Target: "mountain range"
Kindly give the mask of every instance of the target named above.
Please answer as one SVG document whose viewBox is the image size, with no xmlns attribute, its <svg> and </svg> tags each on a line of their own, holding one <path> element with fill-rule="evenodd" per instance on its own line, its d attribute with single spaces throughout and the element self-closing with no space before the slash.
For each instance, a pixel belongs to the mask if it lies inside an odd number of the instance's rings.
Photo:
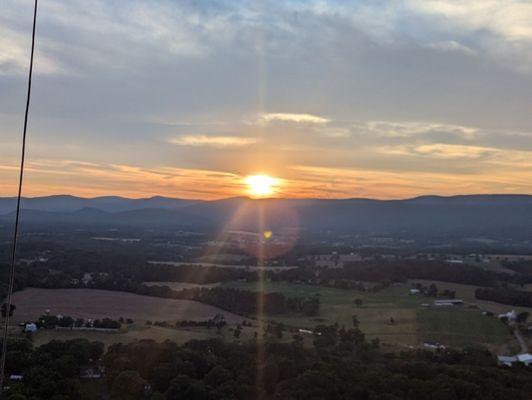
<svg viewBox="0 0 532 400">
<path fill-rule="evenodd" d="M 36 224 L 67 224 L 104 226 L 167 227 L 179 229 L 183 228 L 200 230 L 223 229 L 258 231 L 266 229 L 302 229 L 321 232 L 328 231 L 353 234 L 373 232 L 412 235 L 468 235 L 522 237 L 532 236 L 532 195 L 467 195 L 447 197 L 435 196 L 423 196 L 404 200 L 344 199 L 250 199 L 241 197 L 210 201 L 178 199 L 158 196 L 149 198 L 135 199 L 114 196 L 86 198 L 64 195 L 43 197 L 23 198 L 22 203 L 22 222 Z M 0 223 L 6 224 L 12 221 L 16 202 L 16 198 L 0 198 Z"/>
</svg>

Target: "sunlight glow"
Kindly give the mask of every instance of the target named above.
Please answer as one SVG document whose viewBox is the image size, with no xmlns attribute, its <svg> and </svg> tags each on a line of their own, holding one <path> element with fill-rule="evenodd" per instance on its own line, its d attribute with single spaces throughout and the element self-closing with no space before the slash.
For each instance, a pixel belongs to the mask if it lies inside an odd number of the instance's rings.
<svg viewBox="0 0 532 400">
<path fill-rule="evenodd" d="M 276 192 L 279 184 L 279 179 L 275 178 L 265 175 L 252 175 L 245 178 L 245 182 L 248 186 L 248 193 L 253 197 L 264 197 L 272 195 Z"/>
</svg>

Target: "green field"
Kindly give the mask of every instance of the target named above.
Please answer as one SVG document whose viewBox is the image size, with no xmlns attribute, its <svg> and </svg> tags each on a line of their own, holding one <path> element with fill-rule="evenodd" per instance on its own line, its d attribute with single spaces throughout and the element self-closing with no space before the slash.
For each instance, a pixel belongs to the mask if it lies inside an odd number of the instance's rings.
<svg viewBox="0 0 532 400">
<path fill-rule="evenodd" d="M 466 309 L 422 309 L 417 311 L 417 319 L 420 335 L 424 341 L 437 341 L 453 347 L 460 347 L 474 343 L 483 343 L 489 345 L 498 345 L 511 339 L 508 328 L 496 318 L 484 316 L 476 310 Z"/>
<path fill-rule="evenodd" d="M 507 328 L 498 319 L 482 315 L 482 311 L 487 310 L 497 313 L 509 311 L 512 307 L 490 302 L 476 300 L 474 296 L 475 286 L 436 282 L 440 291 L 447 289 L 454 290 L 457 298 L 463 299 L 466 303 L 464 307 L 449 309 L 422 308 L 421 303 L 432 303 L 434 298 L 408 295 L 412 282 L 405 284 L 396 284 L 376 293 L 369 293 L 356 291 L 282 282 L 251 283 L 234 281 L 220 284 L 220 286 L 256 291 L 279 292 L 289 296 L 309 296 L 318 294 L 320 298 L 320 312 L 318 316 L 309 317 L 299 314 L 271 315 L 255 316 L 258 320 L 273 320 L 297 328 L 312 328 L 319 324 L 337 324 L 347 327 L 352 326 L 352 316 L 357 315 L 361 328 L 369 339 L 378 337 L 386 347 L 399 349 L 422 345 L 424 341 L 436 341 L 450 347 L 460 347 L 470 344 L 483 344 L 498 352 L 509 352 L 515 348 L 516 342 Z M 130 311 L 120 312 L 136 317 L 137 322 L 120 333 L 41 331 L 33 335 L 35 344 L 41 344 L 53 339 L 66 339 L 78 337 L 101 341 L 107 345 L 118 342 L 129 342 L 139 339 L 150 338 L 159 341 L 170 340 L 182 343 L 192 339 L 203 339 L 220 336 L 214 331 L 200 328 L 190 329 L 174 329 L 145 325 L 141 318 Z M 173 313 L 167 313 L 168 309 L 158 307 L 153 315 L 146 308 L 146 302 L 155 300 L 141 296 L 137 296 L 141 302 L 134 307 L 137 313 L 143 310 L 149 313 L 145 317 L 158 315 L 154 320 L 175 320 Z M 232 330 L 236 323 L 240 323 L 242 317 L 233 315 L 221 336 L 229 340 L 234 340 Z M 262 334 L 257 321 L 253 321 L 253 327 L 245 327 L 240 340 L 252 338 L 255 332 Z M 186 317 L 194 320 L 199 307 L 209 307 L 192 301 L 190 306 L 186 308 Z M 117 292 L 110 292 L 113 298 L 105 304 L 117 305 L 116 300 L 126 296 L 136 296 Z M 93 309 L 97 304 L 99 291 L 88 291 Z M 358 298 L 363 301 L 359 308 L 353 301 Z M 433 281 L 416 281 L 428 286 Z M 283 340 L 291 340 L 291 334 L 286 334 Z M 54 295 L 53 290 L 46 290 L 46 294 Z M 39 300 L 38 305 L 46 304 Z M 166 299 L 154 299 L 161 302 Z M 132 304 L 128 299 L 128 307 Z M 390 323 L 391 317 L 395 323 Z"/>
<path fill-rule="evenodd" d="M 401 347 L 421 345 L 425 341 L 437 341 L 445 345 L 461 347 L 470 344 L 483 344 L 495 350 L 503 350 L 513 345 L 513 337 L 505 326 L 497 319 L 482 315 L 482 309 L 497 312 L 508 311 L 510 307 L 490 302 L 476 301 L 474 297 L 475 287 L 471 286 L 435 282 L 440 290 L 448 289 L 456 291 L 456 296 L 469 303 L 475 303 L 479 308 L 470 308 L 466 306 L 454 309 L 426 309 L 421 307 L 421 303 L 430 303 L 435 299 L 421 296 L 412 296 L 407 293 L 412 284 L 395 285 L 376 293 L 368 293 L 348 290 L 279 282 L 263 282 L 262 287 L 265 292 L 279 292 L 289 295 L 297 296 L 320 295 L 320 315 L 316 317 L 307 317 L 299 315 L 273 316 L 266 316 L 266 318 L 297 327 L 312 327 L 320 323 L 330 324 L 335 322 L 347 327 L 352 325 L 352 315 L 356 314 L 360 322 L 360 327 L 369 338 L 379 337 L 384 344 Z M 241 282 L 227 282 L 221 286 L 253 290 L 257 290 L 260 284 Z M 354 301 L 357 297 L 363 301 L 362 307 L 355 306 Z M 389 324 L 391 316 L 394 320 L 394 324 Z M 422 281 L 426 286 L 432 281 Z"/>
</svg>

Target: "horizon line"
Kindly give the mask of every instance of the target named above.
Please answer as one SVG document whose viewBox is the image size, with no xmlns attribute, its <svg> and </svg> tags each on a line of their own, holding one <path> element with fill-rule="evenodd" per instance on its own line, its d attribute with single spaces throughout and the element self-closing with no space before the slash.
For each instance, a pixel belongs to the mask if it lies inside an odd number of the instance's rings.
<svg viewBox="0 0 532 400">
<path fill-rule="evenodd" d="M 146 197 L 131 197 L 116 195 L 105 195 L 90 197 L 79 196 L 72 194 L 63 194 L 54 194 L 38 196 L 22 196 L 22 199 L 40 199 L 58 197 L 68 197 L 86 200 L 92 200 L 108 198 L 115 198 L 127 200 L 148 200 L 156 198 L 196 202 L 214 202 L 234 199 L 261 200 L 361 200 L 384 201 L 404 201 L 430 197 L 443 198 L 468 197 L 523 197 L 532 197 L 532 194 L 520 193 L 483 193 L 461 194 L 446 195 L 434 194 L 424 194 L 411 197 L 397 198 L 347 197 L 292 197 L 262 197 L 240 196 L 232 196 L 215 199 L 198 199 L 178 197 L 174 197 L 159 195 L 154 195 Z M 0 196 L 0 200 L 12 199 L 16 199 L 16 196 Z"/>
</svg>

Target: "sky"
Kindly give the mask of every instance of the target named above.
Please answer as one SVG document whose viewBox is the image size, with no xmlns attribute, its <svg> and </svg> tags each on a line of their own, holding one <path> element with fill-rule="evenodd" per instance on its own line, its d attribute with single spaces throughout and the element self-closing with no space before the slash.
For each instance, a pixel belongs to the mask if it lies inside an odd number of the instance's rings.
<svg viewBox="0 0 532 400">
<path fill-rule="evenodd" d="M 265 174 L 278 179 L 276 196 L 332 198 L 365 197 L 388 199 L 431 194 L 532 193 L 532 1 L 355 0 L 286 0 L 41 0 L 39 5 L 35 65 L 28 138 L 25 196 L 72 194 L 87 197 L 106 195 L 145 197 L 156 195 L 201 199 L 217 199 L 245 194 L 248 175 Z M 0 196 L 15 196 L 28 67 L 33 0 L 4 0 L 0 17 Z"/>
</svg>

